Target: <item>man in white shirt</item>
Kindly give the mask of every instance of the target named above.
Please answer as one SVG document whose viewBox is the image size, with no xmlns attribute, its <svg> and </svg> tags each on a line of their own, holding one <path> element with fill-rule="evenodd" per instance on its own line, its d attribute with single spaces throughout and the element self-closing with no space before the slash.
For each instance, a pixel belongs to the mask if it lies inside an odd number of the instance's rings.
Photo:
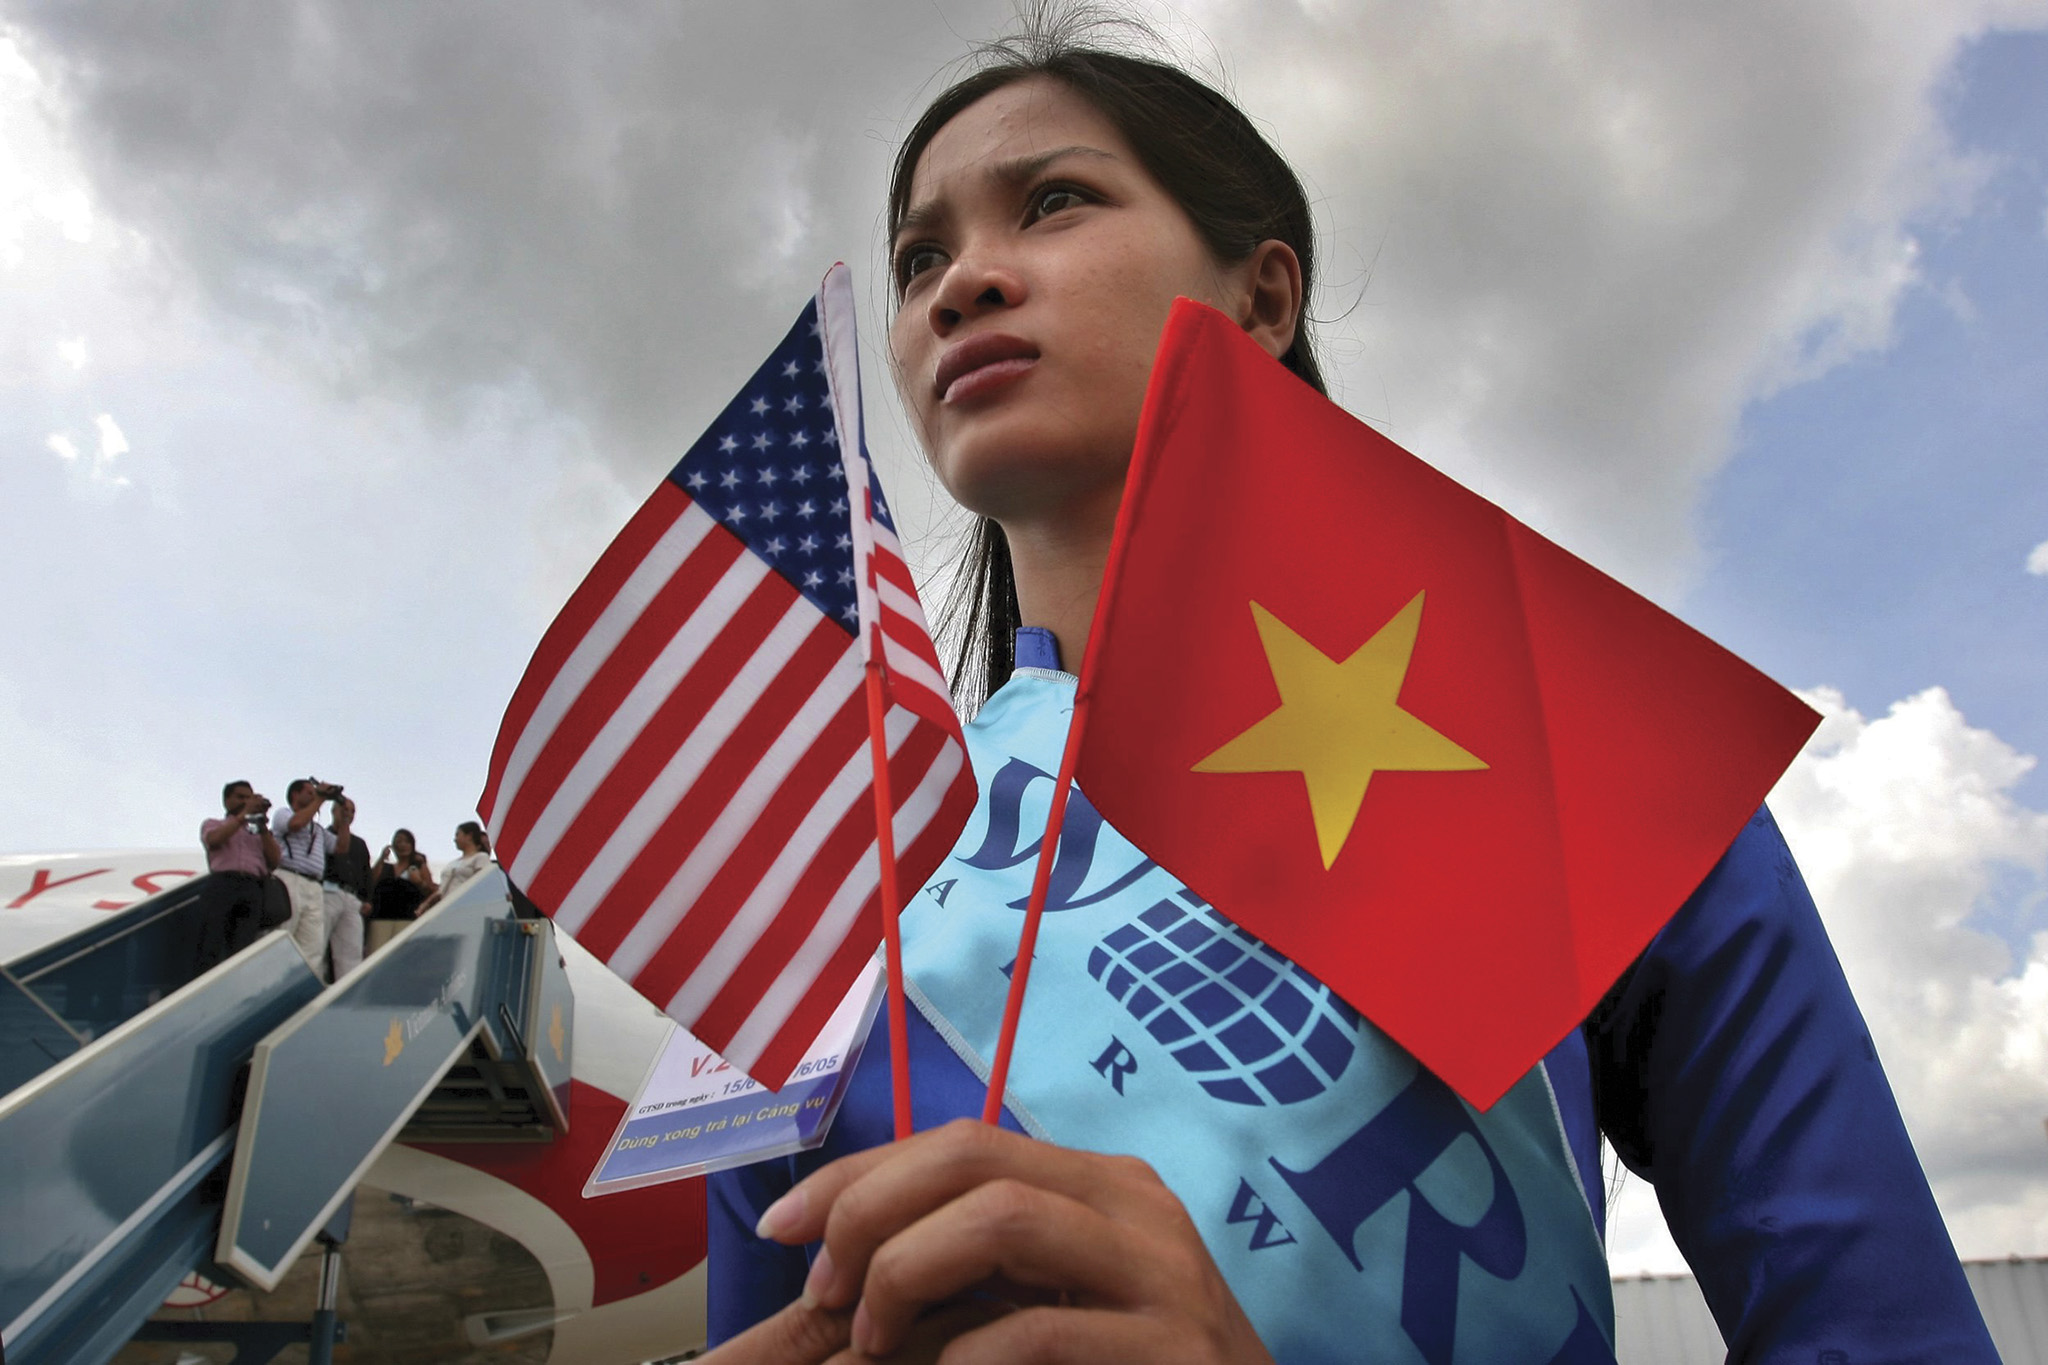
<svg viewBox="0 0 2048 1365">
<path fill-rule="evenodd" d="M 273 814 L 272 829 L 282 854 L 275 874 L 285 886 L 293 908 L 289 928 L 297 948 L 323 980 L 327 978 L 327 949 L 330 930 L 324 884 L 328 860 L 336 851 L 347 852 L 344 841 L 353 838 L 345 821 L 339 832 L 320 825 L 318 817 L 321 805 L 340 795 L 340 787 L 321 783 L 318 779 L 305 778 L 292 781 L 287 792 L 288 808 Z"/>
</svg>

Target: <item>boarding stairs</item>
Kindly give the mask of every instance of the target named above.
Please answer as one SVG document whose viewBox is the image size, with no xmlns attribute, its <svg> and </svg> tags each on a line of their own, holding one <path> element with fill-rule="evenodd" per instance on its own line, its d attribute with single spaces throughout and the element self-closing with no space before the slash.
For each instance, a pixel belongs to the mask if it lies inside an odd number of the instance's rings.
<svg viewBox="0 0 2048 1365">
<path fill-rule="evenodd" d="M 190 881 L 0 966 L 0 1358 L 14 1365 L 101 1365 L 135 1334 L 187 1273 L 269 1291 L 323 1228 L 330 1249 L 345 1233 L 346 1202 L 363 1174 L 391 1141 L 545 1141 L 566 1130 L 574 1003 L 548 921 L 519 915 L 506 879 L 493 868 L 402 931 L 338 984 L 325 988 L 282 929 L 202 974 L 193 965 L 207 879 Z"/>
</svg>

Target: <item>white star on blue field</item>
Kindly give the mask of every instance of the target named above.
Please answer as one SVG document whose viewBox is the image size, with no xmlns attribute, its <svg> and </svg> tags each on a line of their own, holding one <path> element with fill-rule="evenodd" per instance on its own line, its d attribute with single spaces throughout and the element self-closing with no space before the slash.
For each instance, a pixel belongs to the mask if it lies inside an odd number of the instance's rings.
<svg viewBox="0 0 2048 1365">
<path fill-rule="evenodd" d="M 678 463 L 668 476 L 831 618 L 852 629 L 857 622 L 849 499 L 814 303 L 808 305 L 771 356 Z M 874 522 L 894 532 L 893 518 L 871 472 L 870 491 Z"/>
</svg>

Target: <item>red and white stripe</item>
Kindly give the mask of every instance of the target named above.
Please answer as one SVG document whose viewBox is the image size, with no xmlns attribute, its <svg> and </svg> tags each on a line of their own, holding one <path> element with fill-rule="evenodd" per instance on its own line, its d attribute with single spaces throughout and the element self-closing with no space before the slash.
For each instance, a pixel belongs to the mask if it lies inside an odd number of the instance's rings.
<svg viewBox="0 0 2048 1365">
<path fill-rule="evenodd" d="M 502 722 L 480 808 L 508 875 L 584 946 L 743 1071 L 774 1087 L 787 1078 L 880 941 L 879 877 L 859 633 L 831 620 L 673 483 L 665 479 L 577 589 L 539 645 Z M 894 692 L 886 726 L 899 872 L 913 888 L 943 860 L 975 800 L 962 738 L 896 537 L 868 530 L 856 389 L 831 374 L 856 544 L 872 546 L 881 590 L 860 599 L 865 620 L 879 620 Z M 850 299 L 840 266 L 825 287 Z M 820 297 L 820 318 L 852 330 Z"/>
<path fill-rule="evenodd" d="M 858 372 L 858 352 L 849 272 L 838 266 L 828 276 L 818 298 L 829 381 L 841 426 L 841 445 L 851 511 L 856 580 L 860 616 L 862 660 L 866 662 L 871 649 L 869 623 L 879 623 L 884 681 L 890 699 L 938 725 L 957 725 L 950 694 L 898 535 L 889 526 L 875 521 L 868 500 L 870 471 L 863 439 Z"/>
</svg>

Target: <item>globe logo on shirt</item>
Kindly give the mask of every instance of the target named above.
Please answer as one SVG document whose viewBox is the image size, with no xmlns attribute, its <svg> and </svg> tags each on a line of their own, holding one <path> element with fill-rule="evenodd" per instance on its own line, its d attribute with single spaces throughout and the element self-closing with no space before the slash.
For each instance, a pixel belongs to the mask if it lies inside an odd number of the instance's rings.
<svg viewBox="0 0 2048 1365">
<path fill-rule="evenodd" d="M 1193 909 L 1165 899 L 1106 935 L 1090 953 L 1088 970 L 1212 1097 L 1242 1105 L 1293 1104 L 1318 1096 L 1343 1073 L 1354 1053 L 1360 1016 L 1313 976 L 1197 900 Z"/>
</svg>

